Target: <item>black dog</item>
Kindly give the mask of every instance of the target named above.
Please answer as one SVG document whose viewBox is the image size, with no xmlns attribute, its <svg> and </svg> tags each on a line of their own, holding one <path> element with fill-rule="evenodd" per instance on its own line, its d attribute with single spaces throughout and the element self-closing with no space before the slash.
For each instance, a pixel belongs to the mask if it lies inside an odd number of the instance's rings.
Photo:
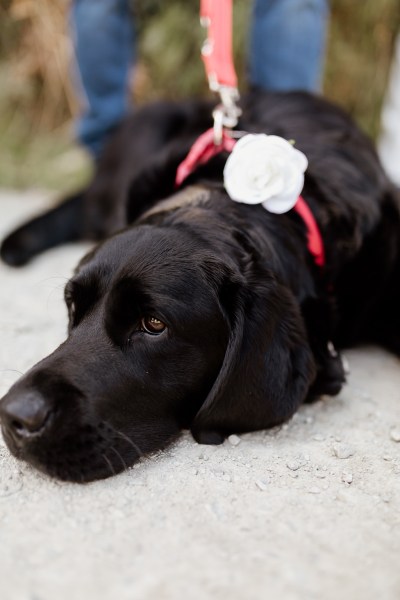
<svg viewBox="0 0 400 600">
<path fill-rule="evenodd" d="M 199 134 L 211 126 L 211 106 L 206 102 L 179 104 L 160 103 L 137 111 L 114 135 L 100 162 L 90 188 L 11 234 L 2 244 L 2 258 L 9 264 L 20 265 L 44 249 L 75 238 L 106 239 L 82 260 L 64 292 L 69 312 L 69 338 L 51 355 L 30 370 L 1 401 L 2 430 L 11 452 L 50 474 L 67 480 L 86 481 L 109 476 L 134 463 L 140 456 L 165 446 L 184 428 L 189 428 L 200 443 L 220 443 L 228 434 L 271 427 L 289 418 L 302 402 L 338 393 L 345 379 L 341 361 L 332 344 L 342 346 L 365 341 L 379 342 L 400 356 L 400 197 L 387 179 L 368 140 L 342 112 L 325 101 L 305 94 L 253 94 L 245 100 L 240 130 L 278 134 L 295 142 L 310 160 L 303 195 L 316 218 L 325 241 L 326 267 L 318 268 L 308 250 L 305 224 L 294 210 L 280 216 L 257 207 L 234 203 L 222 188 L 222 171 L 226 155 L 219 155 L 197 170 L 177 193 L 174 187 L 176 169 Z"/>
</svg>

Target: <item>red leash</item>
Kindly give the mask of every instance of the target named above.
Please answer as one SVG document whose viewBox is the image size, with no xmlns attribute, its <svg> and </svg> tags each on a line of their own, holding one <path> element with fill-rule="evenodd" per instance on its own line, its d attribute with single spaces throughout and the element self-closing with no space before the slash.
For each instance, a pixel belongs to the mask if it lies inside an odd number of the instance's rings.
<svg viewBox="0 0 400 600">
<path fill-rule="evenodd" d="M 210 89 L 219 94 L 221 102 L 213 112 L 214 120 L 214 136 L 216 145 L 220 145 L 222 141 L 222 132 L 224 128 L 231 129 L 237 125 L 241 110 L 237 104 L 240 98 L 237 86 L 237 78 L 234 66 L 232 51 L 232 0 L 201 0 L 200 19 L 201 23 L 207 30 L 207 38 L 202 47 L 202 56 L 209 84 Z"/>
<path fill-rule="evenodd" d="M 239 97 L 237 86 L 237 78 L 234 66 L 232 52 L 232 0 L 201 0 L 201 24 L 208 29 L 207 39 L 202 48 L 202 56 L 211 90 L 219 93 L 222 103 L 213 111 L 214 121 L 214 128 L 208 130 L 199 137 L 193 145 L 188 155 L 178 167 L 176 177 L 176 186 L 179 187 L 183 182 L 199 165 L 207 163 L 211 158 L 224 151 L 231 152 L 236 142 L 229 133 L 229 129 L 234 128 L 237 124 L 241 111 L 237 104 Z M 300 195 L 293 209 L 299 214 L 305 225 L 307 231 L 308 249 L 314 258 L 315 263 L 322 268 L 325 264 L 325 256 L 323 240 L 318 225 L 312 212 L 303 197 Z"/>
<path fill-rule="evenodd" d="M 237 89 L 237 78 L 234 66 L 232 52 L 232 0 L 201 0 L 200 16 L 202 25 L 208 28 L 208 38 L 203 46 L 202 55 L 211 90 L 218 91 L 219 86 L 226 86 Z"/>
</svg>

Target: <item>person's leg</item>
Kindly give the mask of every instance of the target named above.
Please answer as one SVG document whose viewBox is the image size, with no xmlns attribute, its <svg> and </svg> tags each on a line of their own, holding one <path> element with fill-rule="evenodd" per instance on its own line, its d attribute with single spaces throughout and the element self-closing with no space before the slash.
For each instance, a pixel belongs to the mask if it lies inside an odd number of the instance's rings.
<svg viewBox="0 0 400 600">
<path fill-rule="evenodd" d="M 283 91 L 294 90 L 318 91 L 321 86 L 321 78 L 324 60 L 326 34 L 329 12 L 328 0 L 254 0 L 254 4 L 250 38 L 250 56 L 249 73 L 250 83 L 266 89 Z"/>
<path fill-rule="evenodd" d="M 78 79 L 84 98 L 84 104 L 82 114 L 77 123 L 77 135 L 82 144 L 86 146 L 95 158 L 99 155 L 108 134 L 124 116 L 128 108 L 128 99 L 129 71 L 133 61 L 134 41 L 134 27 L 128 0 L 74 0 L 72 11 L 72 30 L 78 70 Z"/>
</svg>

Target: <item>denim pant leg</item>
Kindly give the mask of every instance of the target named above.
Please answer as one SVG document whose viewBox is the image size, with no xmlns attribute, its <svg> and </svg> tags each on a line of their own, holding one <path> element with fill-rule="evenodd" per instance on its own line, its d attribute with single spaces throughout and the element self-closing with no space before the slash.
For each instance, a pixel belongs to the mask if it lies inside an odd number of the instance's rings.
<svg viewBox="0 0 400 600">
<path fill-rule="evenodd" d="M 82 144 L 86 146 L 95 158 L 99 155 L 109 132 L 123 117 L 127 111 L 129 102 L 128 97 L 129 70 L 133 62 L 134 44 L 134 26 L 128 0 L 74 0 L 71 16 L 73 37 L 78 69 L 78 80 L 84 96 L 84 105 L 82 114 L 77 123 L 77 135 Z"/>
<path fill-rule="evenodd" d="M 265 89 L 286 91 L 291 90 L 301 90 L 318 91 L 321 85 L 322 73 L 324 61 L 326 34 L 329 12 L 328 0 L 255 0 L 254 5 L 250 41 L 249 79 L 251 84 L 259 86 Z"/>
</svg>

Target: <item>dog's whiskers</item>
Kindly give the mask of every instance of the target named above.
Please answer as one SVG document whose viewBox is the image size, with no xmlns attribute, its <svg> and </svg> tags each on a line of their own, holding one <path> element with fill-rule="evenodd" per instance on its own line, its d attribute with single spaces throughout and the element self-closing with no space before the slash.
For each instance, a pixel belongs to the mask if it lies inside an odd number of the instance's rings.
<svg viewBox="0 0 400 600">
<path fill-rule="evenodd" d="M 119 436 L 132 446 L 139 455 L 141 457 L 145 454 L 143 453 L 135 442 L 125 434 L 122 432 L 115 429 L 114 430 L 115 434 Z"/>
<path fill-rule="evenodd" d="M 42 284 L 55 280 L 61 280 L 61 283 L 56 284 L 50 291 L 47 298 L 46 305 L 47 310 L 53 294 L 57 291 L 63 291 L 65 287 L 65 285 L 72 279 L 62 276 L 53 276 L 42 280 L 40 283 Z"/>
<path fill-rule="evenodd" d="M 22 376 L 23 376 L 23 372 L 20 371 L 16 369 L 2 369 L 1 368 L 0 373 L 9 372 L 14 372 Z"/>
<path fill-rule="evenodd" d="M 118 452 L 114 446 L 110 446 L 110 450 L 111 450 L 117 455 L 121 462 L 125 470 L 126 469 L 128 468 L 127 465 L 124 460 L 120 453 Z"/>
<path fill-rule="evenodd" d="M 104 460 L 108 466 L 110 470 L 112 475 L 115 475 L 116 473 L 114 467 L 113 467 L 111 462 L 106 455 L 103 454 L 101 455 Z"/>
<path fill-rule="evenodd" d="M 68 283 L 68 282 L 72 279 L 64 276 L 58 276 L 54 275 L 43 279 L 38 282 L 40 284 L 46 283 L 53 280 L 58 279 Z M 59 285 L 63 285 L 61 282 L 60 284 L 56 284 Z"/>
</svg>

